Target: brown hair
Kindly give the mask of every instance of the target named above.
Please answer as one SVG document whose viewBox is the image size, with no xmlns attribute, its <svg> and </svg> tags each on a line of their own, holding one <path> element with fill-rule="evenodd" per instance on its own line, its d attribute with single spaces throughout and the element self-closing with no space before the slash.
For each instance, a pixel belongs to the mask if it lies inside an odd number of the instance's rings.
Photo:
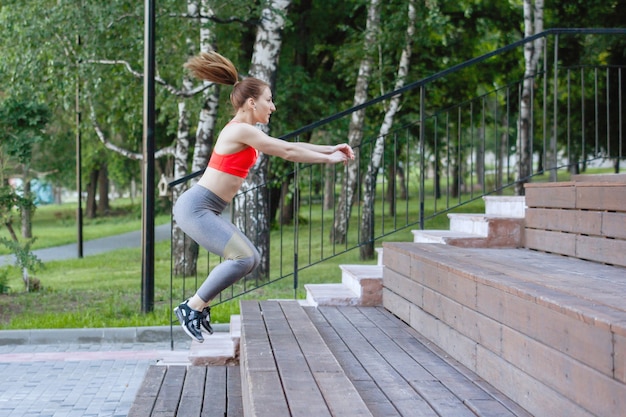
<svg viewBox="0 0 626 417">
<path fill-rule="evenodd" d="M 203 52 L 196 56 L 190 58 L 184 66 L 190 71 L 192 75 L 199 79 L 214 82 L 219 84 L 230 85 L 234 86 L 230 96 L 231 103 L 236 110 L 242 107 L 248 98 L 256 98 L 260 97 L 264 89 L 270 85 L 259 79 L 253 77 L 245 78 L 240 82 L 237 70 L 233 63 L 227 58 L 213 51 L 208 52 Z"/>
</svg>

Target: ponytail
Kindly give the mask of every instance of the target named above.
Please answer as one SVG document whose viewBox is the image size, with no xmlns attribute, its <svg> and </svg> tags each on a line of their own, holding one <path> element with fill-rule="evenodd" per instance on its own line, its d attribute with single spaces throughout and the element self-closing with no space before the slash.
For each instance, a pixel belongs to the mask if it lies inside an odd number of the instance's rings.
<svg viewBox="0 0 626 417">
<path fill-rule="evenodd" d="M 252 77 L 248 77 L 239 82 L 239 76 L 236 68 L 230 60 L 214 51 L 204 52 L 189 59 L 184 67 L 188 69 L 193 76 L 199 79 L 225 85 L 230 85 L 234 86 L 230 96 L 231 103 L 235 111 L 242 107 L 248 98 L 252 98 L 257 99 L 262 95 L 265 88 L 269 88 L 269 84 L 257 78 Z"/>
<path fill-rule="evenodd" d="M 199 79 L 226 85 L 234 85 L 239 81 L 238 73 L 235 66 L 229 59 L 224 57 L 216 52 L 212 51 L 208 52 L 203 52 L 196 56 L 190 58 L 184 66 L 190 71 L 192 75 Z"/>
</svg>

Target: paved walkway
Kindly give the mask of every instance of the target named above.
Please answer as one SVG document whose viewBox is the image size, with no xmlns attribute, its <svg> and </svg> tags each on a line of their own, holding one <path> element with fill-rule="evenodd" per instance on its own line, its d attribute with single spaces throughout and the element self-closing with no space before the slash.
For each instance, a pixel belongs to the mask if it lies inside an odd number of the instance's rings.
<svg viewBox="0 0 626 417">
<path fill-rule="evenodd" d="M 170 341 L 142 343 L 90 343 L 86 344 L 70 342 L 50 344 L 6 345 L 0 347 L 0 417 L 55 417 L 102 416 L 123 417 L 127 415 L 147 368 L 161 360 L 171 360 L 186 358 L 189 350 L 189 342 L 177 342 L 175 351 L 170 350 Z"/>
<path fill-rule="evenodd" d="M 95 329 L 38 330 L 24 331 L 0 331 L 0 417 L 125 417 L 140 385 L 147 367 L 158 362 L 175 363 L 186 363 L 191 340 L 186 336 L 176 335 L 173 351 L 170 345 L 170 327 L 150 328 L 149 338 L 143 329 L 112 329 L 108 332 Z M 133 232 L 122 235 L 84 242 L 83 253 L 86 256 L 124 247 L 136 247 L 140 245 L 141 232 Z M 77 257 L 77 245 L 73 244 L 60 247 L 40 250 L 35 252 L 42 262 Z M 156 240 L 169 239 L 170 224 L 154 228 Z M 0 266 L 13 261 L 10 256 L 0 256 Z"/>
<path fill-rule="evenodd" d="M 141 231 L 132 231 L 124 234 L 86 241 L 83 242 L 83 256 L 93 255 L 106 252 L 111 250 L 123 248 L 138 247 L 141 245 Z M 64 260 L 78 257 L 78 247 L 76 243 L 33 251 L 33 252 L 42 262 L 56 260 Z M 171 227 L 169 223 L 155 226 L 155 240 L 158 241 L 168 239 L 169 241 L 171 234 Z M 4 255 L 0 257 L 0 267 L 8 264 L 13 263 L 13 255 Z"/>
</svg>

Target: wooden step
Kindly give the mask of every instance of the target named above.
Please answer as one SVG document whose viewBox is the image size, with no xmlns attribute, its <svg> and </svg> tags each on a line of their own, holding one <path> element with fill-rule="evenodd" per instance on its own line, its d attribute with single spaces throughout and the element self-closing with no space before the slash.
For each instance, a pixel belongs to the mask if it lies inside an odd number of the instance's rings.
<svg viewBox="0 0 626 417">
<path fill-rule="evenodd" d="M 244 416 L 248 417 L 305 416 L 373 416 L 311 321 L 297 301 L 256 301 L 246 300 L 241 302 L 242 329 L 241 348 L 241 356 Z"/>
<path fill-rule="evenodd" d="M 472 249 L 447 246 L 406 243 L 385 243 L 384 248 L 384 306 L 454 358 L 534 415 L 572 415 L 620 417 L 626 407 L 626 306 L 626 269 L 524 249 Z"/>
<path fill-rule="evenodd" d="M 472 417 L 480 416 L 531 417 L 528 413 L 456 361 L 450 361 L 441 350 L 428 348 L 431 344 L 407 325 L 381 307 L 340 307 L 334 306 L 304 307 L 294 301 L 248 301 L 241 301 L 242 321 L 242 395 L 246 417 L 257 416 L 316 416 L 354 417 L 358 416 L 391 417 L 445 416 Z"/>
<path fill-rule="evenodd" d="M 582 182 L 605 183 L 615 183 L 626 184 L 626 173 L 621 173 L 619 174 L 583 174 L 573 175 L 571 179 L 575 182 Z"/>
<path fill-rule="evenodd" d="M 211 367 L 191 366 L 162 366 L 152 365 L 148 369 L 128 413 L 127 417 L 202 416 L 243 417 L 243 404 L 241 386 L 241 373 L 238 366 L 215 366 Z"/>
<path fill-rule="evenodd" d="M 626 267 L 626 184 L 619 182 L 610 182 L 598 183 L 590 181 L 535 184 L 526 184 L 526 196 L 528 207 L 524 235 L 524 246 L 533 249 L 597 262 Z"/>
</svg>

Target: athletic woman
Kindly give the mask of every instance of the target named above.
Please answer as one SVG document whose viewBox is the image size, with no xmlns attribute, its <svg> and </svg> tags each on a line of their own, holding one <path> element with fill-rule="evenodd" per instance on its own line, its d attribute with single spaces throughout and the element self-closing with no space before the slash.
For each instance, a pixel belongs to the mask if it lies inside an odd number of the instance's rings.
<svg viewBox="0 0 626 417">
<path fill-rule="evenodd" d="M 208 251 L 221 257 L 225 260 L 213 269 L 194 295 L 177 306 L 174 311 L 186 333 L 199 342 L 203 342 L 202 328 L 212 334 L 209 304 L 221 291 L 248 274 L 258 266 L 260 255 L 248 238 L 230 222 L 221 216 L 222 211 L 231 201 L 240 188 L 250 169 L 255 163 L 259 152 L 280 157 L 291 162 L 332 164 L 345 163 L 355 158 L 353 151 L 348 144 L 322 145 L 285 141 L 269 136 L 255 126 L 259 124 L 268 124 L 272 113 L 276 110 L 269 85 L 261 80 L 251 77 L 240 80 L 236 69 L 230 60 L 215 52 L 207 52 L 191 58 L 185 65 L 192 75 L 202 80 L 233 86 L 230 98 L 236 114 L 219 134 L 206 170 L 198 182 L 178 198 L 173 210 L 175 221 L 186 234 Z"/>
</svg>

